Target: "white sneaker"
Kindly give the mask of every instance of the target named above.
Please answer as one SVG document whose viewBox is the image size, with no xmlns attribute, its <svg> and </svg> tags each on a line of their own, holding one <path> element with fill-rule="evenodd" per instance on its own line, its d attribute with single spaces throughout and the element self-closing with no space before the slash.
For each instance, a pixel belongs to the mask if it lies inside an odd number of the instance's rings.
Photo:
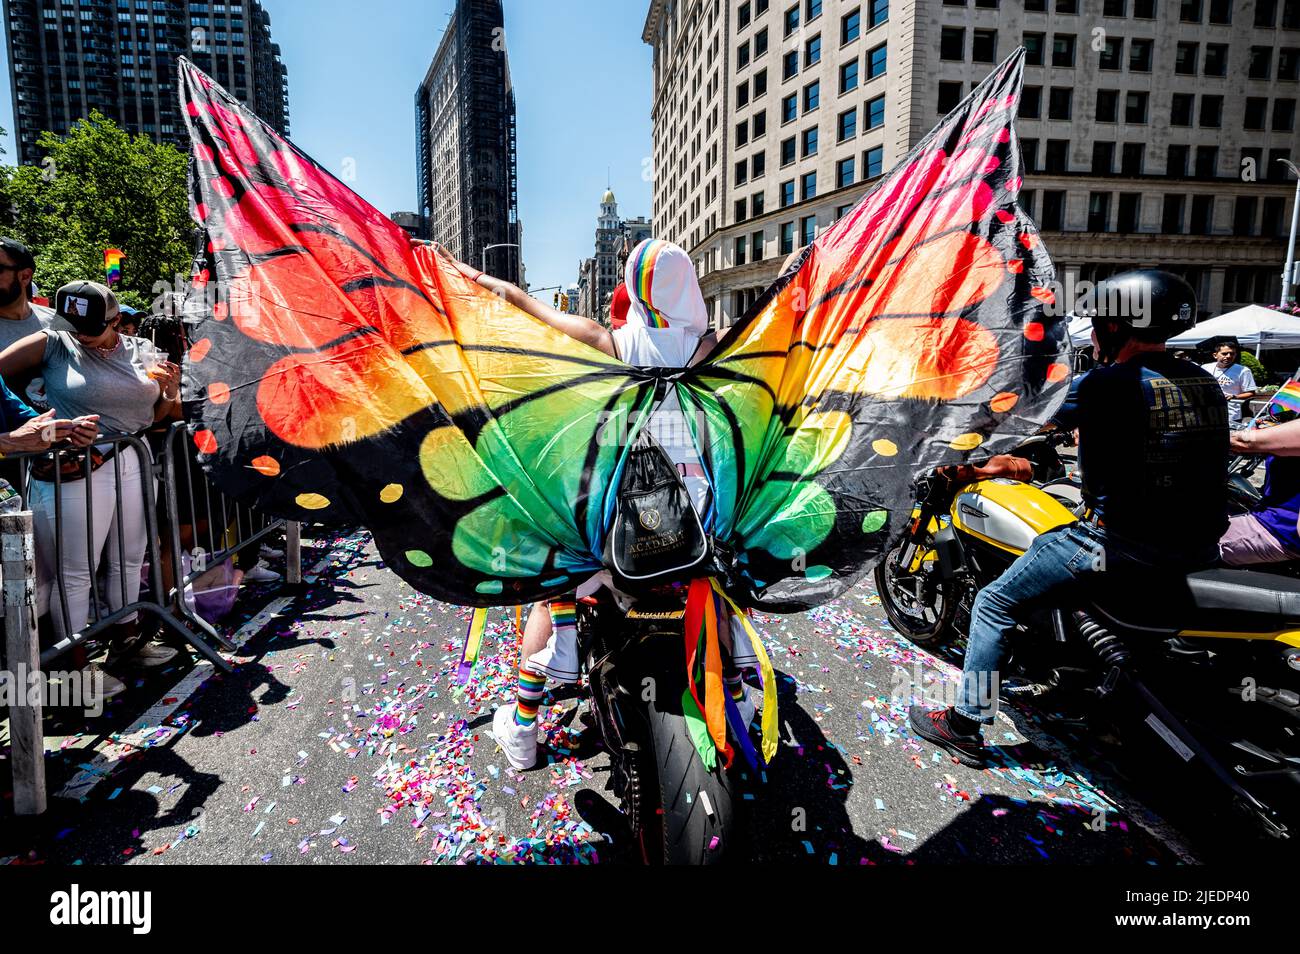
<svg viewBox="0 0 1300 954">
<path fill-rule="evenodd" d="M 165 665 L 175 659 L 177 655 L 176 650 L 156 642 L 141 642 L 136 645 L 128 647 L 120 653 L 110 652 L 107 664 L 114 667 L 123 666 L 146 668 L 153 668 Z"/>
<path fill-rule="evenodd" d="M 99 679 L 103 681 L 98 683 L 101 694 L 101 700 L 106 701 L 123 693 L 126 689 L 125 684 L 113 676 L 103 671 L 99 665 L 92 663 L 83 668 L 82 672 L 90 687 L 95 687 Z"/>
<path fill-rule="evenodd" d="M 518 770 L 530 769 L 537 762 L 538 732 L 537 724 L 527 727 L 519 725 L 515 720 L 516 705 L 512 703 L 498 707 L 493 716 L 493 736 L 511 766 Z"/>
<path fill-rule="evenodd" d="M 259 583 L 275 582 L 281 579 L 281 574 L 272 570 L 259 560 L 257 564 L 251 569 L 245 573 L 244 580 Z"/>
<path fill-rule="evenodd" d="M 267 544 L 263 544 L 260 548 L 259 553 L 262 558 L 267 559 L 279 559 L 283 558 L 285 554 L 283 550 L 274 548 Z"/>
</svg>

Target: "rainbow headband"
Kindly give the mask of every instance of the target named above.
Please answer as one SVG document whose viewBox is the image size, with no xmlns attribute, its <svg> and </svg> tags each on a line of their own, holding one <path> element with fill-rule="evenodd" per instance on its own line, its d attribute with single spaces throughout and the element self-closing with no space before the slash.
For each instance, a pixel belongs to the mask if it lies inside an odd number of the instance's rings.
<svg viewBox="0 0 1300 954">
<path fill-rule="evenodd" d="M 649 303 L 654 270 L 659 255 L 669 244 L 661 241 L 648 241 L 642 247 L 634 264 L 633 273 L 633 292 L 645 309 L 648 316 L 648 326 L 659 329 L 670 327 L 667 319 Z"/>
</svg>

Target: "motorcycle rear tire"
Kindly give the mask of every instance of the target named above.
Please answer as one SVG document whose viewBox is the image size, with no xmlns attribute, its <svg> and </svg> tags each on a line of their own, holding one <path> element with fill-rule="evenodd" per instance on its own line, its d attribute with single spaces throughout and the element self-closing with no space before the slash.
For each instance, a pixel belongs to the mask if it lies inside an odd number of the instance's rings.
<svg viewBox="0 0 1300 954">
<path fill-rule="evenodd" d="M 720 760 L 713 770 L 706 769 L 691 740 L 684 715 L 676 708 L 662 707 L 652 700 L 646 707 L 649 747 L 642 757 L 653 762 L 653 773 L 644 773 L 646 803 L 639 834 L 644 860 L 652 864 L 685 865 L 714 865 L 733 860 L 739 854 L 737 812 L 737 799 L 733 793 L 733 781 Z"/>
</svg>

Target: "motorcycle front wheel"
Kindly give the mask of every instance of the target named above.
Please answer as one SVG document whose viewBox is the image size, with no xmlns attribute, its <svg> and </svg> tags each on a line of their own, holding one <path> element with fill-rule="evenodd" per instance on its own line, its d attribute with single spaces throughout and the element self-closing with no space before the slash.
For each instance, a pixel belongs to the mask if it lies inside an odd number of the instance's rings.
<svg viewBox="0 0 1300 954">
<path fill-rule="evenodd" d="M 920 648 L 931 649 L 945 645 L 958 635 L 953 625 L 959 600 L 959 589 L 955 582 L 935 579 L 932 574 L 924 572 L 910 573 L 896 565 L 903 543 L 887 553 L 874 570 L 876 588 L 890 625 Z"/>
</svg>

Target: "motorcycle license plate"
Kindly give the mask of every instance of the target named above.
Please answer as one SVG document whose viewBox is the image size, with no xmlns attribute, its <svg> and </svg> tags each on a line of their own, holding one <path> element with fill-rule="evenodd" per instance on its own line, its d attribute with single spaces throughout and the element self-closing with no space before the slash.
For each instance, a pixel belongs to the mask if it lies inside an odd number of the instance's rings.
<svg viewBox="0 0 1300 954">
<path fill-rule="evenodd" d="M 630 620 L 645 620 L 658 621 L 683 619 L 685 614 L 685 608 L 667 609 L 639 609 L 635 605 L 626 612 L 626 618 Z"/>
</svg>

